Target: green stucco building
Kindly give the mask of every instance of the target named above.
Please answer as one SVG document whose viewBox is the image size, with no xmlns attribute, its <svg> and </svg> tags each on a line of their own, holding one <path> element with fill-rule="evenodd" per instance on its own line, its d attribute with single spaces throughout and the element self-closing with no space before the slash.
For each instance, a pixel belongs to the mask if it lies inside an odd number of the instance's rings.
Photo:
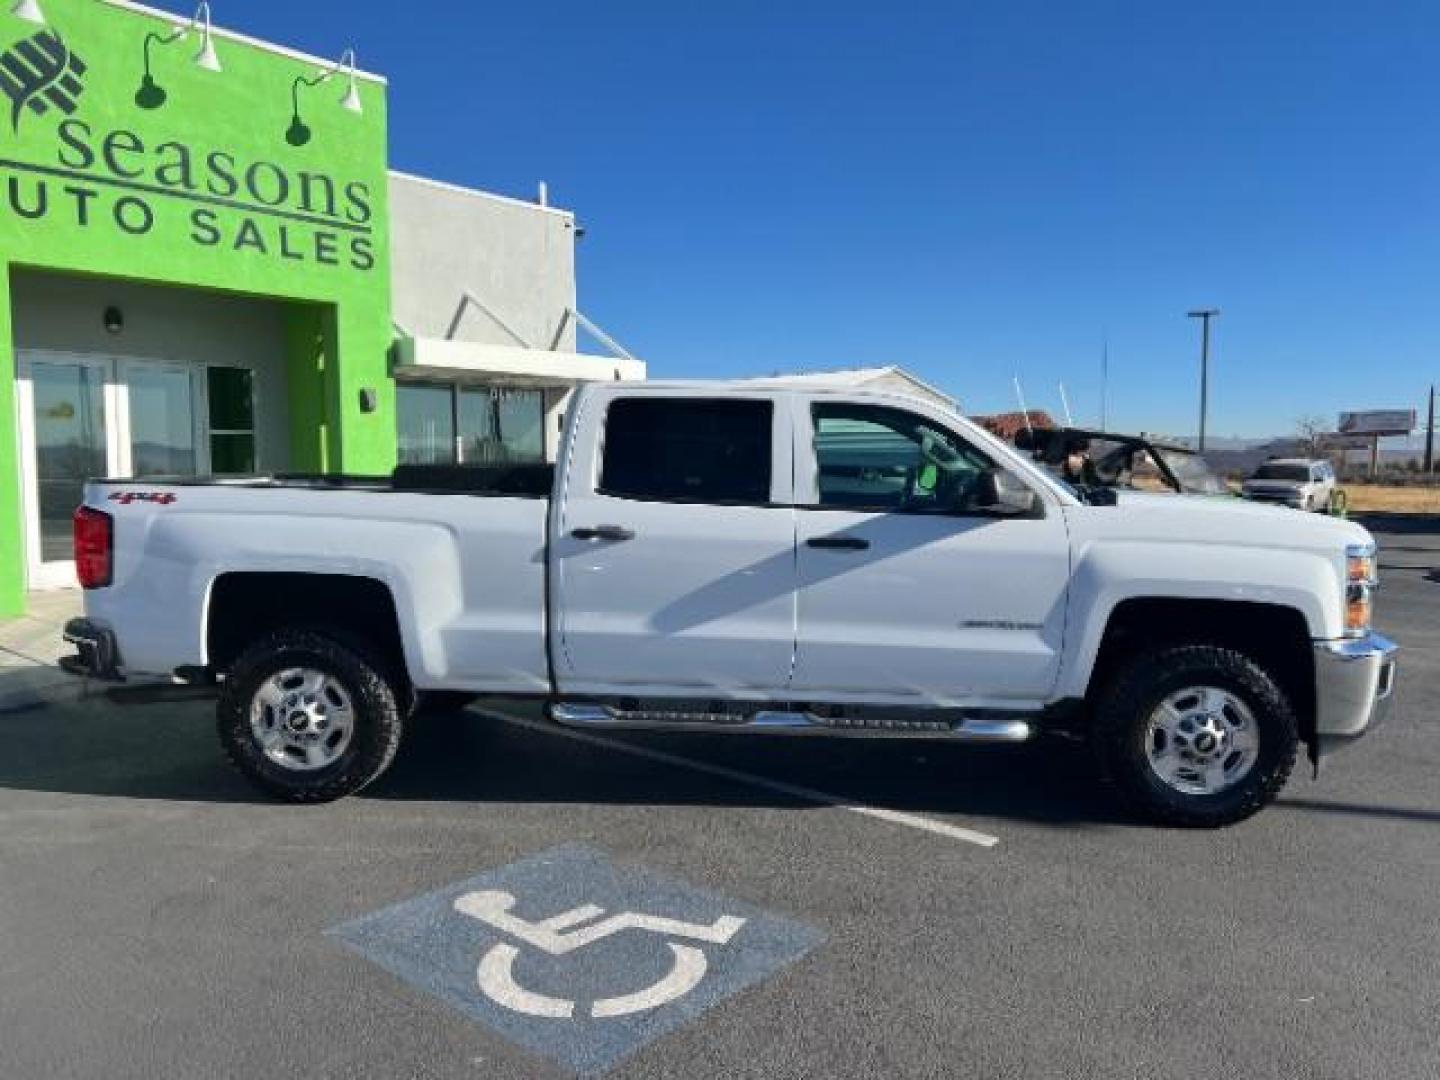
<svg viewBox="0 0 1440 1080">
<path fill-rule="evenodd" d="M 643 377 L 644 368 L 621 350 L 620 360 L 576 355 L 573 214 L 391 172 L 387 160 L 387 85 L 377 76 L 208 27 L 208 6 L 186 21 L 122 0 L 7 0 L 0 14 L 0 541 L 0 616 L 22 611 L 27 590 L 70 585 L 70 518 L 86 476 L 230 475 L 282 471 L 384 472 L 397 460 L 492 460 L 542 456 L 551 449 L 568 390 L 584 378 Z"/>
</svg>

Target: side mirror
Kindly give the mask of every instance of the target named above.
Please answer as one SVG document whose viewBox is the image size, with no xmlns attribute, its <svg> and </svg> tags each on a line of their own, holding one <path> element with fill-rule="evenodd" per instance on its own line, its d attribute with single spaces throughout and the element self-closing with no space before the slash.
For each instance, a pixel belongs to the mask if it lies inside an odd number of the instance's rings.
<svg viewBox="0 0 1440 1080">
<path fill-rule="evenodd" d="M 976 491 L 975 506 L 1006 516 L 1032 514 L 1038 505 L 1036 493 L 1003 469 L 992 468 L 984 471 L 980 476 Z"/>
</svg>

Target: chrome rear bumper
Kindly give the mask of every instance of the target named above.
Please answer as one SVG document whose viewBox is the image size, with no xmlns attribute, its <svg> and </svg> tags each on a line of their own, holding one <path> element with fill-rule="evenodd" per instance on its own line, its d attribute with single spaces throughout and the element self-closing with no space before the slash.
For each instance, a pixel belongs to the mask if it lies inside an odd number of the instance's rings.
<svg viewBox="0 0 1440 1080">
<path fill-rule="evenodd" d="M 1327 749 L 1359 737 L 1384 720 L 1392 705 L 1396 675 L 1398 646 L 1381 635 L 1372 633 L 1364 638 L 1316 642 L 1314 646 L 1316 681 L 1316 734 L 1321 747 Z"/>
</svg>

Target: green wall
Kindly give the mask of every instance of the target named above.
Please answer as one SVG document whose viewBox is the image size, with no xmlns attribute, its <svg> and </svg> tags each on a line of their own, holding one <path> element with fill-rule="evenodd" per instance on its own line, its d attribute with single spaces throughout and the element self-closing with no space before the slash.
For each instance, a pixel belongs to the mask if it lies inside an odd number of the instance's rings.
<svg viewBox="0 0 1440 1080">
<path fill-rule="evenodd" d="M 24 604 L 24 534 L 20 485 L 18 434 L 14 424 L 16 412 L 14 364 L 9 296 L 8 268 L 0 266 L 0 617 L 22 613 Z"/>
<path fill-rule="evenodd" d="M 200 35 L 151 48 L 151 72 L 166 100 L 138 102 L 147 33 L 168 33 L 175 24 L 94 0 L 44 0 L 45 28 L 18 19 L 0 4 L 0 51 L 21 63 L 25 79 L 0 74 L 0 614 L 17 612 L 23 603 L 24 569 L 8 270 L 24 265 L 295 300 L 289 361 L 293 468 L 377 473 L 392 466 L 395 451 L 393 386 L 386 356 L 391 339 L 386 166 L 386 106 L 384 85 L 360 79 L 361 115 L 341 107 L 346 76 L 298 92 L 309 141 L 297 147 L 290 139 L 292 82 L 318 73 L 311 63 L 217 37 L 213 43 L 224 71 L 211 73 L 193 62 Z M 362 387 L 378 391 L 380 407 L 367 415 L 359 406 Z"/>
</svg>

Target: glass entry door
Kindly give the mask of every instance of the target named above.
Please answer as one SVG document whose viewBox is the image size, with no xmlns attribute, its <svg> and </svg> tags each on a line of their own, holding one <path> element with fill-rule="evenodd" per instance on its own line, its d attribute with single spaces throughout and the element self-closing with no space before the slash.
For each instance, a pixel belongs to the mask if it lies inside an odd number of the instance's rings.
<svg viewBox="0 0 1440 1080">
<path fill-rule="evenodd" d="M 170 362 L 22 351 L 18 358 L 18 392 L 25 507 L 28 587 L 38 589 L 74 587 L 72 516 L 82 499 L 85 480 L 96 477 L 195 476 L 212 471 L 212 450 L 219 448 L 221 471 L 250 471 L 254 466 L 253 399 L 239 400 L 251 392 L 249 371 L 221 369 L 222 377 L 213 380 L 221 393 L 207 395 L 204 367 Z M 224 431 L 204 423 L 206 399 L 226 418 Z"/>
<path fill-rule="evenodd" d="M 52 355 L 43 357 L 22 352 L 18 357 L 18 389 L 29 586 L 33 588 L 56 588 L 75 584 L 72 544 L 72 516 L 82 499 L 84 482 L 90 478 L 121 472 L 120 447 L 114 423 L 116 396 L 112 362 L 104 358 Z"/>
</svg>

